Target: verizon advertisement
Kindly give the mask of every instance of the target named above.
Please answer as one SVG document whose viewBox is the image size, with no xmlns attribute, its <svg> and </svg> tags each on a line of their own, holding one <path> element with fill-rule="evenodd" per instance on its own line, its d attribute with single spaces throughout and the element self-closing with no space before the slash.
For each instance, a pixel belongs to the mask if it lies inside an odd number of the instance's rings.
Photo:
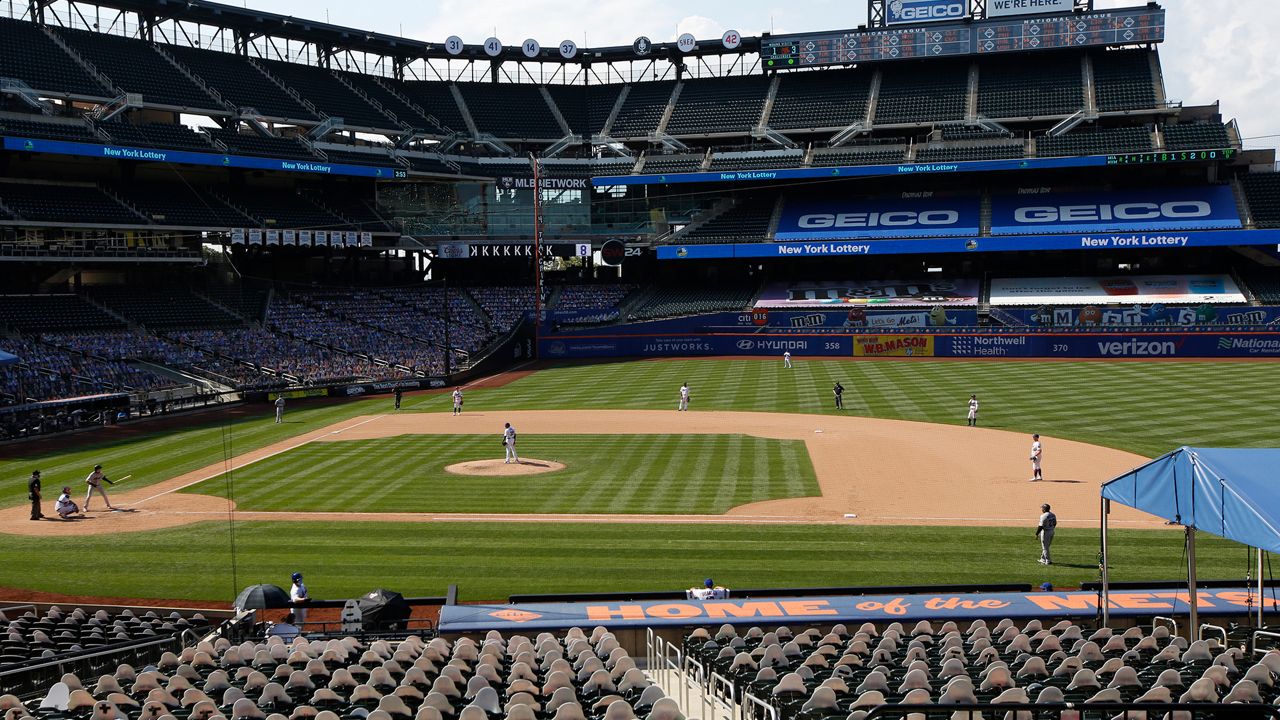
<svg viewBox="0 0 1280 720">
<path fill-rule="evenodd" d="M 977 234 L 979 230 L 979 199 L 971 197 L 951 198 L 923 197 L 902 198 L 829 200 L 822 201 L 787 199 L 775 237 L 780 240 L 849 239 L 888 237 L 934 237 Z"/>
<path fill-rule="evenodd" d="M 1232 278 L 1226 275 L 1204 275 L 1200 276 L 1147 276 L 1063 278 L 994 278 L 991 283 L 990 303 L 994 306 L 1099 304 L 1190 303 L 1245 303 L 1247 300 Z"/>
</svg>

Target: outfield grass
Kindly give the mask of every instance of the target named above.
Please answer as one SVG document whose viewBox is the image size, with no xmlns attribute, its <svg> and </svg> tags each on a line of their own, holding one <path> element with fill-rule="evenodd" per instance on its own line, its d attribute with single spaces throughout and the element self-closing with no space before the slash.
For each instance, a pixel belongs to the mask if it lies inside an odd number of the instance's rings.
<svg viewBox="0 0 1280 720">
<path fill-rule="evenodd" d="M 565 470 L 541 475 L 506 477 L 456 476 L 443 471 L 448 464 L 502 455 L 493 435 L 407 435 L 371 440 L 314 443 L 254 463 L 235 472 L 233 490 L 238 509 L 286 511 L 552 513 L 720 514 L 737 505 L 772 499 L 821 495 L 808 454 L 802 441 L 767 439 L 737 435 L 665 435 L 620 436 L 534 435 L 521 440 L 521 455 L 566 463 Z M 226 497 L 228 488 L 224 476 L 191 487 L 186 491 Z"/>
<path fill-rule="evenodd" d="M 458 583 L 463 601 L 496 600 L 513 593 L 609 591 L 685 588 L 709 576 L 730 587 L 762 587 L 1021 582 L 1069 587 L 1097 578 L 1097 531 L 1059 529 L 1054 545 L 1055 567 L 1038 566 L 1039 548 L 1030 528 L 930 528 L 912 527 L 625 525 L 493 523 L 243 523 L 235 525 L 236 575 L 233 581 L 227 523 L 202 523 L 172 530 L 92 538 L 94 560 L 87 557 L 86 538 L 8 537 L 0 548 L 0 585 L 81 595 L 229 601 L 242 586 L 263 581 L 287 587 L 291 571 L 306 572 L 310 592 L 316 599 L 354 597 L 376 587 L 389 587 L 410 596 L 443 595 L 449 583 Z M 1112 576 L 1115 581 L 1185 578 L 1180 532 L 1112 531 Z M 1205 536 L 1197 546 L 1200 578 L 1244 578 L 1247 564 L 1243 547 Z"/>
<path fill-rule="evenodd" d="M 693 395 L 692 409 L 834 414 L 831 387 L 838 379 L 846 388 L 844 404 L 846 414 L 964 425 L 969 394 L 978 394 L 981 404 L 980 425 L 1057 436 L 1154 456 L 1184 445 L 1243 447 L 1280 446 L 1280 426 L 1267 420 L 1273 413 L 1272 387 L 1278 365 L 1271 363 L 1176 362 L 1033 362 L 902 360 L 891 361 L 797 360 L 793 369 L 784 370 L 779 360 L 682 360 L 570 365 L 540 372 L 501 388 L 471 391 L 467 395 L 467 408 L 556 409 L 635 408 L 674 409 L 680 384 L 688 381 Z M 442 411 L 450 405 L 447 397 L 417 407 Z"/>
</svg>

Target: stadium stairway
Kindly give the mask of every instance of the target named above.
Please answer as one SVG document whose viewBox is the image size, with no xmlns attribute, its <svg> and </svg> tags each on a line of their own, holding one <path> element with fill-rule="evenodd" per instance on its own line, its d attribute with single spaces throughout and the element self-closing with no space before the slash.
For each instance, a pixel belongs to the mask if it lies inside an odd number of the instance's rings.
<svg viewBox="0 0 1280 720">
<path fill-rule="evenodd" d="M 234 387 L 215 381 L 208 377 L 191 373 L 148 361 L 137 360 L 129 363 L 157 375 L 170 379 L 183 386 L 194 386 L 202 393 L 225 395 L 236 392 Z"/>
</svg>

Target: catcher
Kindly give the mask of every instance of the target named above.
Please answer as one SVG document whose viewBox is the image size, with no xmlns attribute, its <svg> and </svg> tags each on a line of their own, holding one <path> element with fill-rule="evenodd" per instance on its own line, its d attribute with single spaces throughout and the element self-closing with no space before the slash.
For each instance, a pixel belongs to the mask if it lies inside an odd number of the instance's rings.
<svg viewBox="0 0 1280 720">
<path fill-rule="evenodd" d="M 55 504 L 55 509 L 60 518 L 67 520 L 70 516 L 80 514 L 80 510 L 76 503 L 71 499 L 69 486 L 62 487 L 62 493 L 58 498 Z"/>
</svg>

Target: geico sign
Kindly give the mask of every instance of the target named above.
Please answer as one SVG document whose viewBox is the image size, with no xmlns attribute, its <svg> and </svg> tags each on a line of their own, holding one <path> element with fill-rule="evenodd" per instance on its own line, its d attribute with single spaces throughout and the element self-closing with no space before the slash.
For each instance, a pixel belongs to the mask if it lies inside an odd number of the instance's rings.
<svg viewBox="0 0 1280 720">
<path fill-rule="evenodd" d="M 1078 221 L 1143 220 L 1202 218 L 1212 216 L 1213 208 L 1207 201 L 1171 201 L 1163 203 L 1142 202 L 1107 205 L 1036 206 L 1016 208 L 1015 221 L 1021 223 L 1048 223 Z"/>
<path fill-rule="evenodd" d="M 894 15 L 895 20 L 904 22 L 917 21 L 939 20 L 965 17 L 967 13 L 965 3 L 961 2 L 939 3 L 935 2 L 930 4 L 908 5 L 901 7 Z"/>
<path fill-rule="evenodd" d="M 958 224 L 960 218 L 957 210 L 934 210 L 920 212 L 912 211 L 868 212 L 829 214 L 813 214 L 800 216 L 798 223 L 799 227 L 808 229 L 823 228 L 862 228 L 885 227 L 902 227 L 924 225 L 942 226 Z"/>
</svg>

